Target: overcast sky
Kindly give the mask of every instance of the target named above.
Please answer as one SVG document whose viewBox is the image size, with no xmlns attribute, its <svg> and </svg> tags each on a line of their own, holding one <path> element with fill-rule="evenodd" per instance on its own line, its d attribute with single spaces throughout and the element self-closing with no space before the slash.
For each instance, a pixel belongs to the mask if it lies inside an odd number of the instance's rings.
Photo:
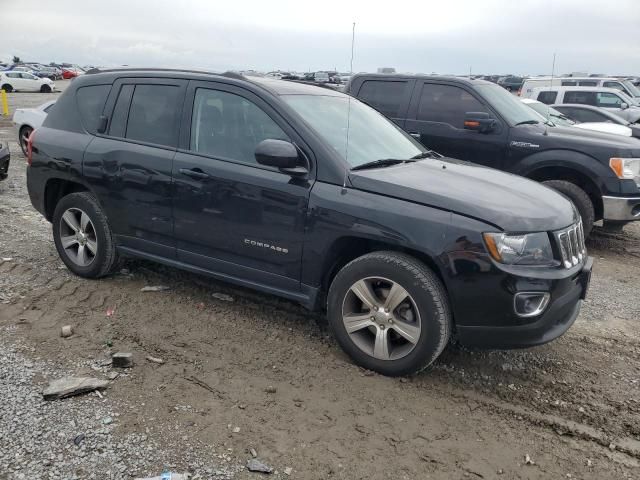
<svg viewBox="0 0 640 480">
<path fill-rule="evenodd" d="M 556 73 L 583 72 L 640 75 L 640 0 L 448 0 L 394 1 L 360 0 L 354 1 L 208 0 L 0 0 L 1 37 L 0 59 L 5 61 L 16 55 L 27 61 L 64 62 L 105 66 L 119 65 L 201 67 L 217 70 L 239 69 L 313 71 L 326 69 L 349 70 L 352 22 L 356 22 L 354 71 L 375 71 L 377 67 L 395 67 L 398 72 L 449 73 L 455 74 L 482 73 L 547 74 L 551 71 L 553 52 L 557 54 Z"/>
</svg>

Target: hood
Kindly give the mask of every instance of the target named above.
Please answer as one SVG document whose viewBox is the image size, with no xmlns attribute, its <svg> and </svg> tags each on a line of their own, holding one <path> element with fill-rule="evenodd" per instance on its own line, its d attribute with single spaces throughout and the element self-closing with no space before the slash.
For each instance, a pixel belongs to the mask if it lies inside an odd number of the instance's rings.
<svg viewBox="0 0 640 480">
<path fill-rule="evenodd" d="M 588 122 L 574 125 L 575 127 L 584 129 L 588 130 L 599 131 L 605 133 L 616 134 L 614 135 L 632 136 L 632 129 L 624 125 L 602 122 Z"/>
<path fill-rule="evenodd" d="M 382 168 L 354 171 L 348 175 L 354 188 L 402 199 L 476 218 L 509 232 L 523 232 L 546 231 L 561 229 L 575 222 L 577 218 L 573 205 L 562 195 L 536 182 L 496 170 L 452 159 L 445 158 L 436 160 L 429 159 Z"/>
<path fill-rule="evenodd" d="M 610 157 L 640 157 L 640 145 L 635 138 L 570 126 L 560 126 L 548 127 L 542 124 L 520 125 L 510 129 L 510 142 L 522 142 L 535 144 L 538 151 L 553 149 L 571 150 L 583 153 L 589 156 L 594 157 L 607 164 Z"/>
</svg>

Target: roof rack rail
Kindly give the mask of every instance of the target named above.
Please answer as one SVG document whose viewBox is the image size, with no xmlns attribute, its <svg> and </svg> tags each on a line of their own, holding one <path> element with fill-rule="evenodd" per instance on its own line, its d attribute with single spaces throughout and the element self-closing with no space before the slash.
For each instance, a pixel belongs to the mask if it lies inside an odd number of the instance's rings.
<svg viewBox="0 0 640 480">
<path fill-rule="evenodd" d="M 329 84 L 325 82 L 319 82 L 307 80 L 285 79 L 281 79 L 284 81 L 297 83 L 311 85 L 336 91 L 340 85 L 341 84 Z"/>
</svg>

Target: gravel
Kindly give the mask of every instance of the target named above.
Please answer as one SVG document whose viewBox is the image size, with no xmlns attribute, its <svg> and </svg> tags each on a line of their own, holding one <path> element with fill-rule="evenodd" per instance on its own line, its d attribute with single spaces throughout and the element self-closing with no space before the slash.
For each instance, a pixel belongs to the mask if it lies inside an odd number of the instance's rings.
<svg viewBox="0 0 640 480">
<path fill-rule="evenodd" d="M 40 359 L 30 361 L 25 354 L 32 358 L 37 358 L 37 352 L 24 346 L 8 330 L 0 334 L 0 396 L 3 405 L 0 411 L 0 478 L 15 479 L 124 479 L 158 475 L 166 468 L 177 472 L 189 471 L 194 479 L 203 478 L 229 479 L 244 467 L 227 462 L 228 454 L 217 455 L 211 447 L 194 442 L 185 450 L 185 439 L 173 432 L 161 437 L 162 445 L 150 435 L 139 433 L 119 434 L 118 415 L 127 407 L 108 399 L 108 389 L 101 400 L 95 393 L 63 400 L 45 401 L 42 395 L 42 387 L 48 380 L 73 373 L 63 371 L 56 365 Z M 177 442 L 182 447 L 180 459 L 173 458 Z M 87 364 L 79 363 L 76 368 L 85 368 Z"/>
</svg>

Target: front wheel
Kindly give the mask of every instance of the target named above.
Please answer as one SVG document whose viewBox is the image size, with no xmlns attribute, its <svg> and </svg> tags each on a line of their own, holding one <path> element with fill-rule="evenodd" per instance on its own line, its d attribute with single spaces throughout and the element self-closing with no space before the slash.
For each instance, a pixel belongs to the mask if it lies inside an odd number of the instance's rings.
<svg viewBox="0 0 640 480">
<path fill-rule="evenodd" d="M 110 273 L 116 264 L 117 257 L 111 231 L 106 217 L 94 196 L 88 192 L 79 192 L 69 194 L 61 199 L 56 206 L 52 221 L 55 246 L 63 262 L 76 275 L 87 278 L 99 278 Z"/>
<path fill-rule="evenodd" d="M 27 149 L 29 137 L 33 131 L 33 129 L 29 126 L 24 126 L 20 129 L 19 134 L 19 141 L 21 149 L 26 158 L 27 155 Z"/>
<path fill-rule="evenodd" d="M 40 91 L 42 93 L 51 93 L 51 91 L 52 91 L 50 86 L 45 84 L 41 86 Z"/>
<path fill-rule="evenodd" d="M 417 372 L 427 367 L 438 357 L 449 341 L 452 321 L 446 292 L 438 277 L 425 264 L 406 254 L 385 251 L 371 253 L 355 259 L 340 270 L 331 284 L 328 296 L 328 320 L 336 340 L 349 356 L 360 366 L 390 376 L 398 376 Z"/>
<path fill-rule="evenodd" d="M 576 185 L 568 181 L 560 180 L 549 180 L 543 182 L 544 185 L 553 189 L 566 196 L 576 207 L 582 219 L 584 233 L 585 237 L 588 237 L 592 230 L 595 219 L 595 212 L 593 203 L 586 192 Z"/>
</svg>

